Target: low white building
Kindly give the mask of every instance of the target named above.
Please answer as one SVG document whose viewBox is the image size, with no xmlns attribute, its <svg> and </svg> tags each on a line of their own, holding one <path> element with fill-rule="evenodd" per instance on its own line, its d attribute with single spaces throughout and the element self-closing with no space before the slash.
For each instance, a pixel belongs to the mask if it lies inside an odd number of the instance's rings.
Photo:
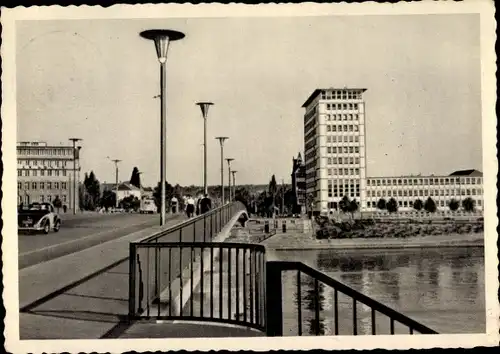
<svg viewBox="0 0 500 354">
<path fill-rule="evenodd" d="M 127 197 L 132 196 L 136 197 L 141 200 L 142 193 L 141 189 L 138 188 L 127 182 L 123 182 L 118 185 L 118 189 L 116 185 L 117 184 L 109 183 L 104 183 L 103 186 L 102 191 L 108 190 L 113 192 L 117 195 L 117 199 L 118 201 L 122 200 Z"/>
</svg>

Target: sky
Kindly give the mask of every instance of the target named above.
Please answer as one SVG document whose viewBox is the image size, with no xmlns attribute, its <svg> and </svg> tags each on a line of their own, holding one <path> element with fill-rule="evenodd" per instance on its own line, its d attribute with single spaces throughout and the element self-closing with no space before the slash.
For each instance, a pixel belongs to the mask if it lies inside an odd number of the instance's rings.
<svg viewBox="0 0 500 354">
<path fill-rule="evenodd" d="M 187 38 L 170 44 L 167 65 L 167 180 L 171 183 L 203 185 L 203 121 L 197 101 L 210 101 L 214 103 L 208 114 L 208 185 L 220 184 L 220 146 L 214 136 L 228 136 L 225 146 L 225 156 L 235 158 L 233 166 L 238 184 L 265 184 L 273 174 L 289 183 L 293 157 L 303 150 L 303 103 L 316 88 L 341 87 L 366 87 L 367 176 L 392 176 L 412 174 L 448 174 L 455 170 L 471 168 L 482 170 L 479 15 L 458 14 L 454 15 L 398 15 L 249 18 L 220 18 L 18 21 L 16 32 L 17 107 L 17 141 L 35 140 L 57 145 L 69 143 L 69 137 L 82 138 L 81 163 L 83 172 L 93 170 L 100 181 L 114 181 L 114 165 L 107 157 L 124 160 L 120 163 L 120 180 L 129 180 L 134 166 L 140 168 L 143 185 L 156 185 L 159 179 L 160 101 L 153 97 L 159 93 L 159 66 L 153 44 L 137 35 L 143 29 L 166 28 L 183 31 Z"/>
</svg>

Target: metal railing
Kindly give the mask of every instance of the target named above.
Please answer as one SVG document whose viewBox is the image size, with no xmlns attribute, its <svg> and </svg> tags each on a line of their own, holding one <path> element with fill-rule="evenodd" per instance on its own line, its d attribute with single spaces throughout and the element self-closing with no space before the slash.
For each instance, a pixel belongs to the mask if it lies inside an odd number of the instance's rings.
<svg viewBox="0 0 500 354">
<path fill-rule="evenodd" d="M 153 243 L 138 243 L 131 245 L 131 255 L 135 254 L 135 262 L 131 262 L 131 280 L 130 289 L 129 318 L 135 319 L 214 321 L 241 325 L 265 330 L 265 247 L 257 244 L 233 243 L 178 242 L 172 243 L 155 242 Z M 182 258 L 187 259 L 187 268 L 183 262 Z"/>
<path fill-rule="evenodd" d="M 332 334 L 336 335 L 383 334 L 384 326 L 388 327 L 389 334 L 395 334 L 395 327 L 397 323 L 407 329 L 405 333 L 437 334 L 437 332 L 365 295 L 300 262 L 270 261 L 266 265 L 266 332 L 268 336 L 283 336 L 284 330 L 284 316 L 287 324 L 295 322 L 296 333 L 290 332 L 290 335 L 304 335 L 303 326 L 305 316 L 309 326 L 308 333 L 313 335 Z M 296 271 L 296 318 L 291 318 L 283 315 L 291 312 L 283 310 L 283 273 L 287 271 Z M 321 317 L 321 313 L 327 306 L 325 292 L 325 288 L 333 289 L 333 298 L 329 305 L 331 305 L 333 312 L 332 318 Z M 308 277 L 310 288 L 306 291 L 307 295 L 304 299 L 302 286 L 304 276 Z M 328 319 L 332 324 L 331 333 L 326 333 L 324 324 Z M 388 321 L 384 324 L 377 323 L 377 315 L 386 317 Z M 308 300 L 307 314 L 305 315 L 302 304 Z M 340 300 L 340 296 L 344 296 L 344 301 Z"/>
</svg>

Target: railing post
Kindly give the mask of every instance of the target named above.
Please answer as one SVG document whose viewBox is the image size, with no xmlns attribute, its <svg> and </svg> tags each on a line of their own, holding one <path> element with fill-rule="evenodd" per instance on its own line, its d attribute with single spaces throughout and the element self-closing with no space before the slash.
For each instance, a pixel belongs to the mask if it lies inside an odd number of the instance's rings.
<svg viewBox="0 0 500 354">
<path fill-rule="evenodd" d="M 283 317 L 282 302 L 283 301 L 282 294 L 282 276 L 280 266 L 280 264 L 271 261 L 266 263 L 266 316 L 265 320 L 266 328 L 266 336 L 283 336 L 283 322 L 282 315 Z"/>
<path fill-rule="evenodd" d="M 133 318 L 135 316 L 136 298 L 135 300 L 136 288 L 136 246 L 134 243 L 130 243 L 129 252 L 129 318 Z"/>
</svg>

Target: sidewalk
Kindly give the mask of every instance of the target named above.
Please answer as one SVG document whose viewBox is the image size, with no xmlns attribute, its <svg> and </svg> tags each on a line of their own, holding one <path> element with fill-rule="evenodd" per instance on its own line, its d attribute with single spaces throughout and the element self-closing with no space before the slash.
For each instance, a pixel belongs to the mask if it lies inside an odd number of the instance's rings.
<svg viewBox="0 0 500 354">
<path fill-rule="evenodd" d="M 19 273 L 19 308 L 30 313 L 20 313 L 20 331 L 21 339 L 64 338 L 98 338 L 112 328 L 122 316 L 128 312 L 128 267 L 129 243 L 153 234 L 163 229 L 174 226 L 180 220 L 169 220 L 165 227 L 156 226 L 74 253 L 43 263 L 22 269 Z"/>
</svg>

